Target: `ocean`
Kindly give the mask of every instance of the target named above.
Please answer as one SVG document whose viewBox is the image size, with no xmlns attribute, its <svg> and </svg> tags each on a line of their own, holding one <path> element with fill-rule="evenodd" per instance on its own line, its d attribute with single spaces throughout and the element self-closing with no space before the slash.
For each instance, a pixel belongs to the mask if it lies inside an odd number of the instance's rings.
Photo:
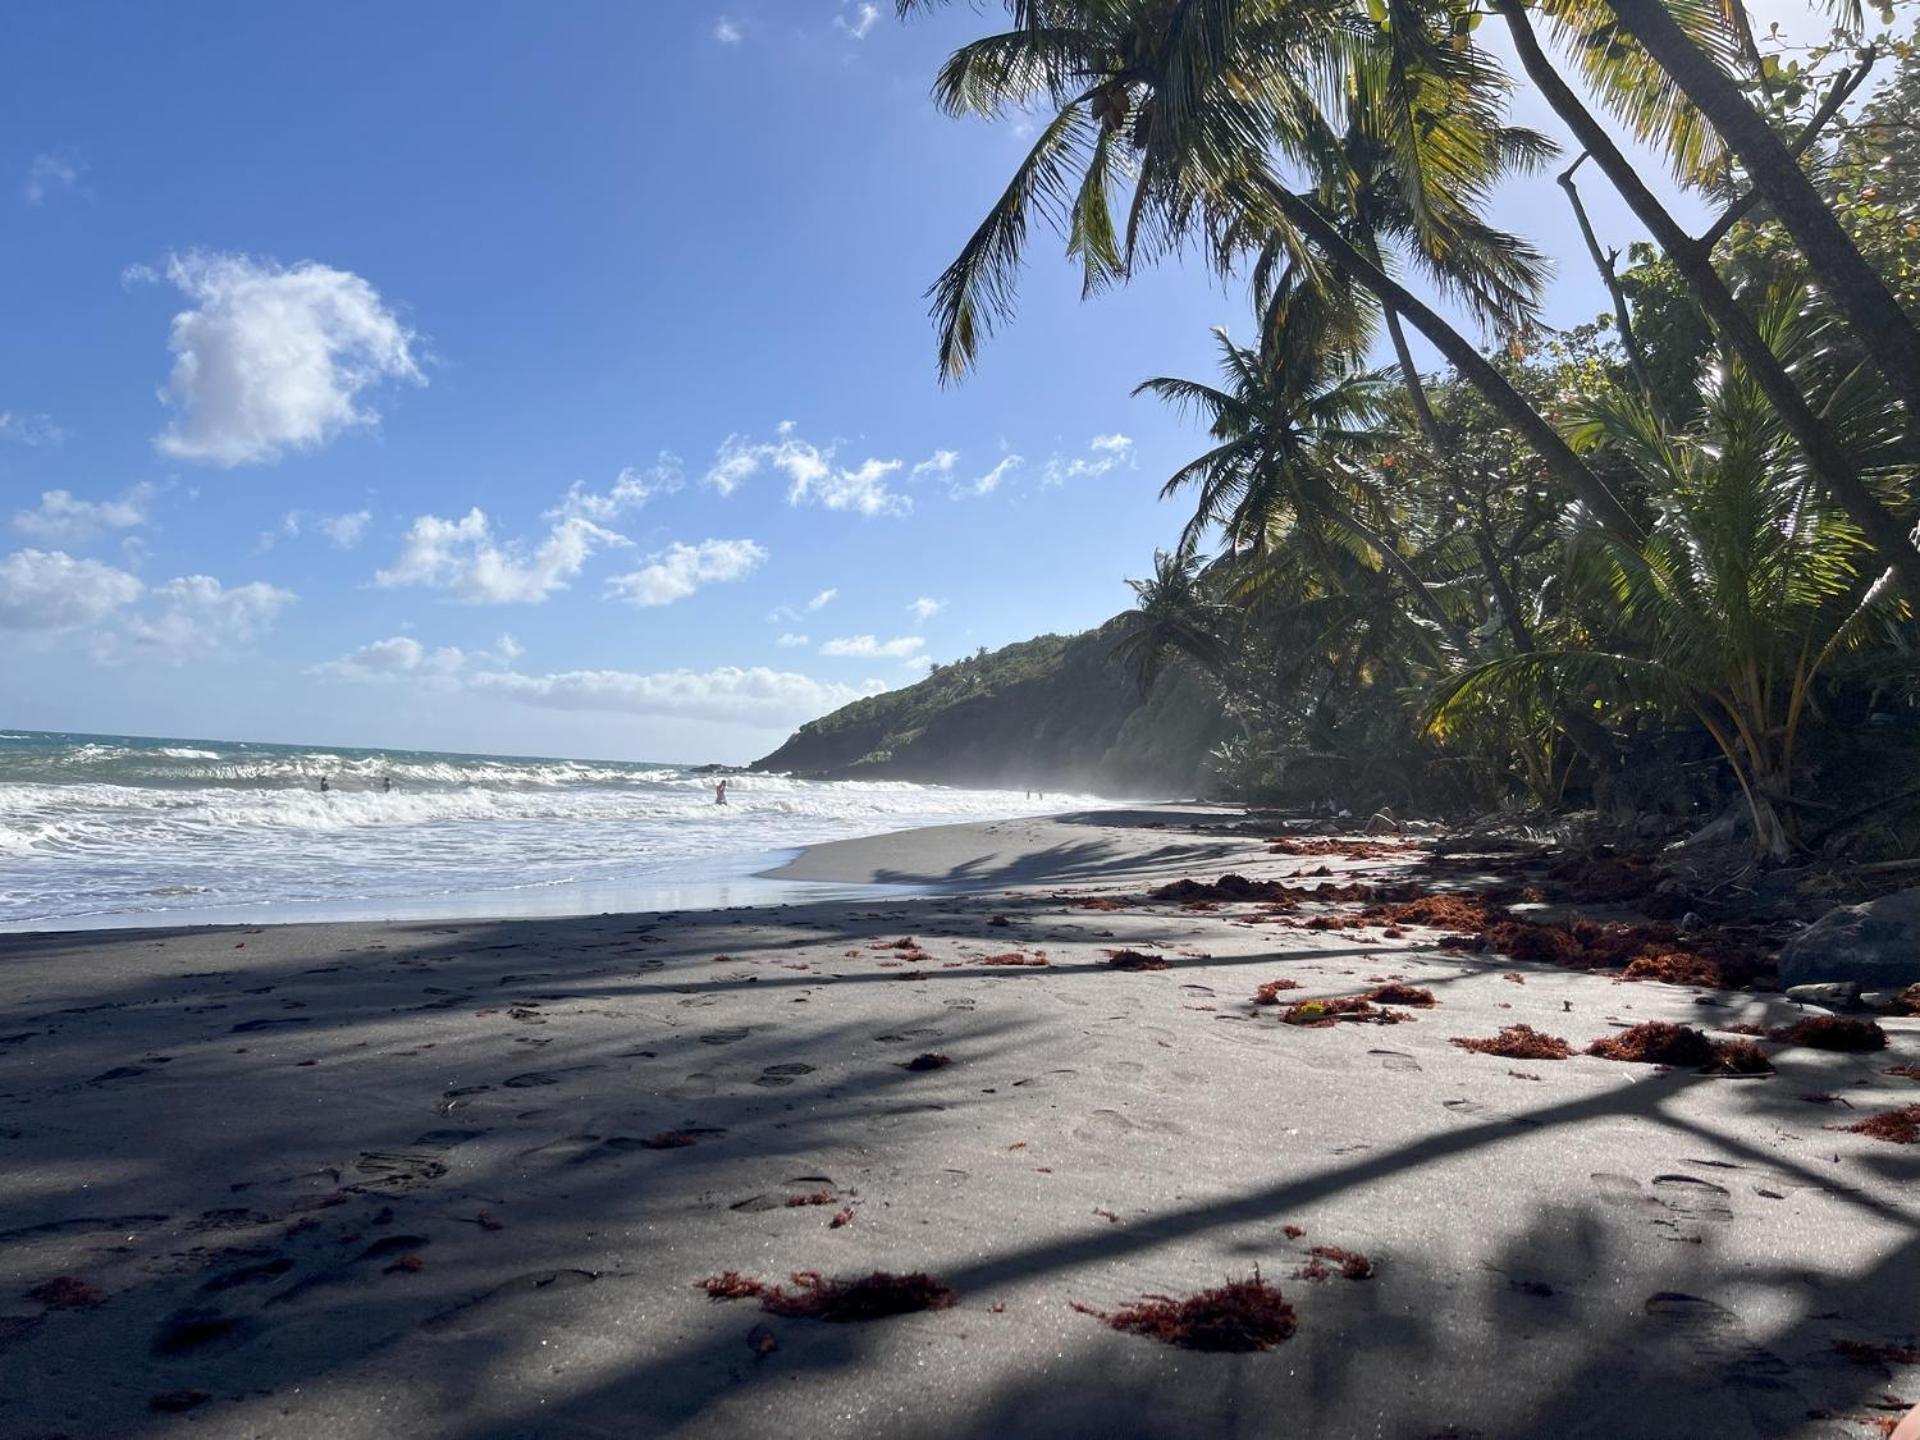
<svg viewBox="0 0 1920 1440">
<path fill-rule="evenodd" d="M 0 931 L 115 925 L 581 914 L 613 910 L 712 907 L 824 892 L 755 879 L 802 845 L 929 825 L 1011 817 L 1103 803 L 1090 797 L 961 790 L 902 782 L 815 782 L 774 775 L 732 776 L 727 807 L 714 805 L 711 778 L 674 765 L 0 730 Z"/>
</svg>

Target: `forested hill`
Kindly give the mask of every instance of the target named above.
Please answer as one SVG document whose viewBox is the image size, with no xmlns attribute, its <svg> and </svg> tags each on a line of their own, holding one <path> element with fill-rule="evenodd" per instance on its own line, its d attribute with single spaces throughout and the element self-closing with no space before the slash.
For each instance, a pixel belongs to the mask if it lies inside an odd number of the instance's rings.
<svg viewBox="0 0 1920 1440">
<path fill-rule="evenodd" d="M 801 727 L 783 746 L 751 767 L 821 778 L 885 778 L 954 785 L 1088 791 L 1116 795 L 1185 795 L 1199 790 L 1204 757 L 1223 732 L 1219 711 L 1201 683 L 1172 666 L 1146 695 L 1123 666 L 1110 658 L 1121 622 L 1073 636 L 1047 635 L 938 667 L 917 684 L 855 702 Z"/>
</svg>

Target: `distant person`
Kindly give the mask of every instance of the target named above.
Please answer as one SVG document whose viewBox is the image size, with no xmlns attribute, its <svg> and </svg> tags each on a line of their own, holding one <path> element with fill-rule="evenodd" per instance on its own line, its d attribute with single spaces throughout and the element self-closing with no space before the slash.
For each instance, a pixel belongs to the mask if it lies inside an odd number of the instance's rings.
<svg viewBox="0 0 1920 1440">
<path fill-rule="evenodd" d="M 383 793 L 391 793 L 394 787 L 393 778 L 389 774 L 382 777 L 381 785 Z"/>
<path fill-rule="evenodd" d="M 718 782 L 715 788 L 715 804 L 723 806 L 728 804 L 727 792 L 728 788 L 728 780 L 723 777 Z"/>
<path fill-rule="evenodd" d="M 326 794 L 330 792 L 331 787 L 329 777 L 324 774 L 320 778 L 318 787 L 319 793 Z"/>
</svg>

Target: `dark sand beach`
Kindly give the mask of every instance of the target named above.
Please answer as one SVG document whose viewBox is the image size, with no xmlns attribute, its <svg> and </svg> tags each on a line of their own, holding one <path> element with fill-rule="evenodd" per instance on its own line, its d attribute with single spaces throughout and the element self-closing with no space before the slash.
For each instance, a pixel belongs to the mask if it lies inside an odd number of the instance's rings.
<svg viewBox="0 0 1920 1440">
<path fill-rule="evenodd" d="M 941 886 L 921 897 L 664 915 L 0 936 L 0 1436 L 669 1436 L 1863 1436 L 1919 1396 L 1920 1250 L 1920 1150 L 1838 1128 L 1919 1099 L 1920 1020 L 1882 1020 L 1889 1048 L 1859 1055 L 1766 1043 L 1776 1074 L 1737 1079 L 1591 1057 L 1515 1061 L 1449 1044 L 1523 1023 L 1583 1048 L 1640 1021 L 1769 1028 L 1808 1016 L 1780 995 L 1645 983 L 1441 948 L 1425 928 L 1313 930 L 1242 902 L 1201 910 L 1144 898 L 1168 880 L 1290 876 L 1319 866 L 1208 825 L 1224 815 L 1177 808 L 931 829 L 815 848 L 786 868 L 787 878 Z M 1204 1353 L 1113 1329 L 1099 1318 L 1148 1295 L 1181 1298 L 1259 1273 L 1294 1310 L 1292 1337 L 1257 1353 Z M 952 1292 L 944 1308 L 846 1324 L 708 1296 L 701 1282 L 730 1270 L 805 1297 L 789 1275 L 927 1274 Z M 1433 992 L 1394 1024 L 1284 1025 L 1255 990 L 1287 979 L 1283 1001 L 1362 995 L 1396 980 Z M 1404 859 L 1327 860 L 1335 881 L 1395 874 Z"/>
</svg>

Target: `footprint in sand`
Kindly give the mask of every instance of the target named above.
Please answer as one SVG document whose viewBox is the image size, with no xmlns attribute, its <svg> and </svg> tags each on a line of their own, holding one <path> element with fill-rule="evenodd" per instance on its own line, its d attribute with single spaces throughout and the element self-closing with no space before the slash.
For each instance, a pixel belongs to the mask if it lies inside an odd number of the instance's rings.
<svg viewBox="0 0 1920 1440">
<path fill-rule="evenodd" d="M 252 1033 L 277 1028 L 310 1024 L 311 1020 L 306 1017 L 279 1017 L 258 1019 L 239 1023 L 231 1027 L 231 1033 Z"/>
<path fill-rule="evenodd" d="M 1791 1368 L 1783 1358 L 1746 1340 L 1743 1320 L 1733 1311 L 1704 1298 L 1678 1292 L 1659 1292 L 1645 1300 L 1643 1310 L 1658 1332 L 1705 1367 L 1736 1385 L 1760 1388 L 1775 1388 Z"/>
<path fill-rule="evenodd" d="M 1668 1174 L 1656 1177 L 1652 1183 L 1653 1195 L 1669 1209 L 1681 1215 L 1706 1221 L 1729 1222 L 1734 1218 L 1729 1191 L 1715 1184 L 1682 1174 Z"/>
<path fill-rule="evenodd" d="M 699 1043 L 715 1046 L 733 1044 L 748 1037 L 750 1030 L 746 1027 L 718 1030 L 702 1034 L 698 1037 Z"/>
<path fill-rule="evenodd" d="M 1487 1108 L 1484 1104 L 1467 1098 L 1458 1098 L 1441 1102 L 1449 1112 L 1465 1117 L 1485 1113 Z"/>
<path fill-rule="evenodd" d="M 397 1194 L 423 1188 L 444 1177 L 448 1172 L 447 1165 L 428 1154 L 402 1151 L 380 1151 L 362 1153 L 354 1166 L 355 1173 L 363 1178 L 361 1185 L 370 1192 L 381 1194 Z"/>
<path fill-rule="evenodd" d="M 886 1033 L 874 1037 L 877 1043 L 908 1043 L 939 1037 L 942 1032 L 936 1029 L 921 1027 Z"/>
<path fill-rule="evenodd" d="M 286 1256 L 270 1261 L 244 1267 L 210 1279 L 199 1288 L 202 1294 L 218 1293 L 241 1286 L 267 1283 L 285 1274 L 294 1267 L 294 1261 Z"/>
<path fill-rule="evenodd" d="M 815 1068 L 810 1065 L 795 1062 L 767 1067 L 753 1082 L 757 1086 L 768 1088 L 778 1088 L 792 1085 L 797 1077 L 812 1073 Z"/>
<path fill-rule="evenodd" d="M 153 1353 L 160 1356 L 176 1356 L 192 1352 L 219 1341 L 233 1338 L 241 1328 L 240 1320 L 209 1309 L 187 1309 L 175 1313 L 162 1324 L 152 1340 Z"/>
<path fill-rule="evenodd" d="M 1073 1078 L 1079 1073 L 1072 1069 L 1057 1069 L 1038 1076 L 1028 1077 L 1012 1082 L 1014 1087 L 1044 1086 L 1049 1084 L 1057 1077 Z"/>
<path fill-rule="evenodd" d="M 1381 1062 L 1384 1068 L 1390 1071 L 1418 1073 L 1423 1068 L 1411 1054 L 1383 1049 L 1370 1049 L 1367 1054 L 1381 1057 Z"/>
<path fill-rule="evenodd" d="M 1096 1143 L 1119 1138 L 1149 1138 L 1153 1136 L 1184 1133 L 1181 1127 L 1166 1121 L 1135 1121 L 1115 1110 L 1101 1109 L 1090 1113 L 1083 1122 L 1072 1131 L 1073 1138 Z"/>
</svg>

